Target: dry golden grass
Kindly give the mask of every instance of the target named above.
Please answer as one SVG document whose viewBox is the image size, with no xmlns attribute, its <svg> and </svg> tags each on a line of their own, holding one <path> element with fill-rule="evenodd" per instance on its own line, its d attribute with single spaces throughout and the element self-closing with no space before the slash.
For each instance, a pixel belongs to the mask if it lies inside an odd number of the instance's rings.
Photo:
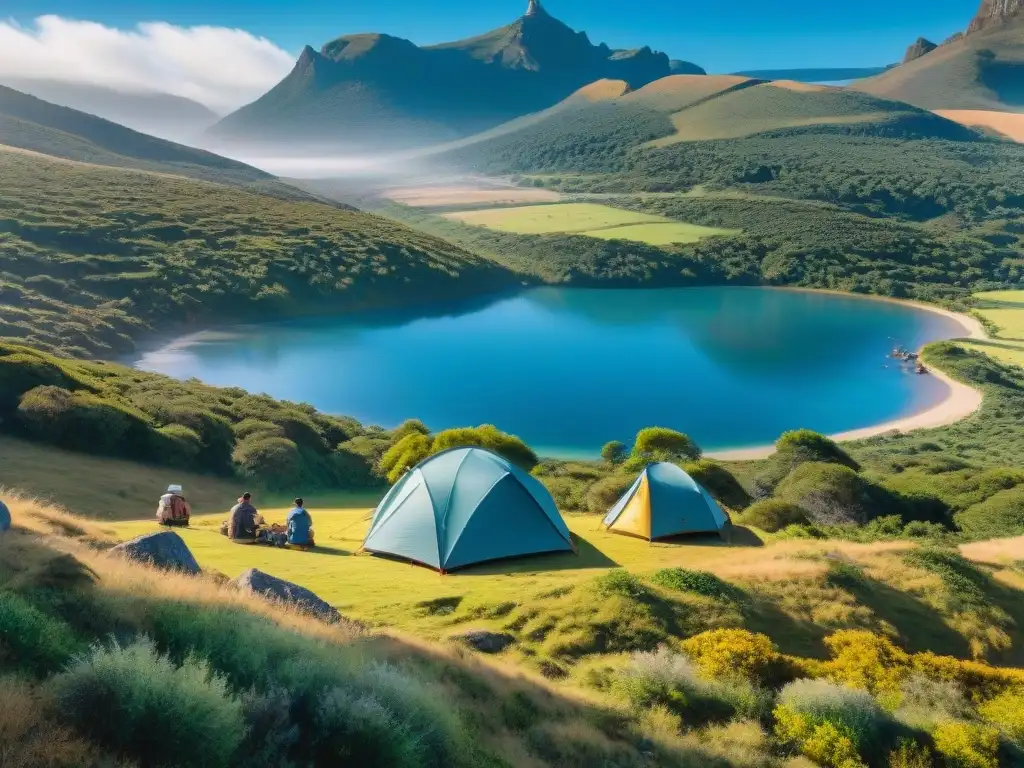
<svg viewBox="0 0 1024 768">
<path fill-rule="evenodd" d="M 236 483 L 220 478 L 62 450 L 8 437 L 0 437 L 0 486 L 28 491 L 34 496 L 94 518 L 109 520 L 137 519 L 154 515 L 159 497 L 171 482 L 183 484 L 194 512 L 201 513 L 230 508 L 241 491 Z"/>
<path fill-rule="evenodd" d="M 9 677 L 0 679 L 0 765 L 4 768 L 49 768 L 96 765 L 96 756 L 91 746 L 75 737 L 70 730 L 53 723 L 46 701 L 40 691 L 24 681 Z"/>
<path fill-rule="evenodd" d="M 602 79 L 589 84 L 581 88 L 564 101 L 569 102 L 597 102 L 614 100 L 623 96 L 630 92 L 630 87 L 628 83 L 622 80 Z"/>
<path fill-rule="evenodd" d="M 1018 142 L 1024 142 L 1024 114 L 984 110 L 951 110 L 941 109 L 934 110 L 936 114 L 964 125 L 1000 135 Z"/>
<path fill-rule="evenodd" d="M 1003 566 L 1017 562 L 1024 561 L 1024 536 L 1012 538 L 978 542 L 961 545 L 960 550 L 965 557 L 973 561 L 994 566 Z"/>
<path fill-rule="evenodd" d="M 812 93 L 825 92 L 836 89 L 834 87 L 825 85 L 789 80 L 775 80 L 766 84 L 770 86 L 790 91 Z"/>
<path fill-rule="evenodd" d="M 473 207 L 556 202 L 561 199 L 558 193 L 550 190 L 533 188 L 499 187 L 483 187 L 471 185 L 426 185 L 422 186 L 391 188 L 384 193 L 384 197 L 411 207 L 424 208 Z"/>
</svg>

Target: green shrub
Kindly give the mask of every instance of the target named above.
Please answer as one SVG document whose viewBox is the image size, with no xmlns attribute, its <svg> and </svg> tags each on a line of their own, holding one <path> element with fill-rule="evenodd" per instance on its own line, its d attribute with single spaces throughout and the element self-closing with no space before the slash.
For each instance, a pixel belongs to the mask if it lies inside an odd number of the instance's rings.
<svg viewBox="0 0 1024 768">
<path fill-rule="evenodd" d="M 161 456 L 167 465 L 183 468 L 202 468 L 198 458 L 203 448 L 200 436 L 191 428 L 178 424 L 171 424 L 157 429 L 155 436 L 157 444 L 152 455 Z"/>
<path fill-rule="evenodd" d="M 67 624 L 42 612 L 26 600 L 12 593 L 0 592 L 0 664 L 24 670 L 38 676 L 44 676 L 57 670 L 67 663 L 78 647 L 78 642 Z"/>
<path fill-rule="evenodd" d="M 146 451 L 150 428 L 139 414 L 132 413 L 123 407 L 86 392 L 74 392 L 54 386 L 41 386 L 26 392 L 22 397 L 17 410 L 19 420 L 31 437 L 71 450 L 86 450 L 101 454 L 139 456 L 139 450 Z"/>
<path fill-rule="evenodd" d="M 741 525 L 749 525 L 769 533 L 775 533 L 791 525 L 804 524 L 809 522 L 806 511 L 795 505 L 779 499 L 767 499 L 753 504 L 741 513 L 736 522 Z"/>
<path fill-rule="evenodd" d="M 777 453 L 793 466 L 803 463 L 814 462 L 841 464 L 855 470 L 860 470 L 858 463 L 847 454 L 836 442 L 821 434 L 807 429 L 800 429 L 783 433 L 775 444 Z"/>
<path fill-rule="evenodd" d="M 792 471 L 777 487 L 776 494 L 778 499 L 799 507 L 805 511 L 812 522 L 823 525 L 863 524 L 875 517 L 901 511 L 899 503 L 895 496 L 870 482 L 844 465 L 812 462 L 802 464 Z"/>
<path fill-rule="evenodd" d="M 241 703 L 231 695 L 224 680 L 211 672 L 206 663 L 194 658 L 188 659 L 179 667 L 157 652 L 151 641 L 143 639 L 126 646 L 97 647 L 52 681 L 57 707 L 63 718 L 77 729 L 106 748 L 146 765 L 163 766 L 195 766 L 226 765 L 242 741 L 244 733 Z"/>
<path fill-rule="evenodd" d="M 622 463 L 626 458 L 628 454 L 628 447 L 623 443 L 619 441 L 610 441 L 603 446 L 601 452 L 601 458 L 606 462 L 610 464 L 615 465 Z"/>
<path fill-rule="evenodd" d="M 592 484 L 587 491 L 586 498 L 586 507 L 592 513 L 606 515 L 619 499 L 633 484 L 636 480 L 635 476 L 624 474 L 613 474 Z"/>
<path fill-rule="evenodd" d="M 468 446 L 477 446 L 485 448 L 502 456 L 526 471 L 531 471 L 538 463 L 538 456 L 518 437 L 502 432 L 492 425 L 482 425 L 475 428 L 463 428 L 447 430 L 437 433 L 433 439 L 432 453 L 439 453 L 449 448 Z"/>
<path fill-rule="evenodd" d="M 710 493 L 720 503 L 732 509 L 742 509 L 750 503 L 750 496 L 729 470 L 722 465 L 706 459 L 687 463 L 682 466 L 683 470 Z"/>
<path fill-rule="evenodd" d="M 631 458 L 648 463 L 666 461 L 695 461 L 701 458 L 702 452 L 695 442 L 687 435 L 678 431 L 662 427 L 648 427 L 637 433 L 631 454 Z"/>
<path fill-rule="evenodd" d="M 428 436 L 430 435 L 430 431 L 424 423 L 417 419 L 408 419 L 392 431 L 392 438 L 396 441 L 400 440 L 405 437 L 412 434 L 418 434 Z"/>
<path fill-rule="evenodd" d="M 709 572 L 693 571 L 680 568 L 659 569 L 650 579 L 660 586 L 680 592 L 686 592 L 700 595 L 715 600 L 727 602 L 742 602 L 745 598 L 743 591 Z"/>
<path fill-rule="evenodd" d="M 46 360 L 36 352 L 18 347 L 7 347 L 0 350 L 0 414 L 9 413 L 16 409 L 24 393 L 41 386 L 54 386 L 71 390 L 75 384 L 56 363 Z"/>
<path fill-rule="evenodd" d="M 414 431 L 402 438 L 384 453 L 380 460 L 380 467 L 389 483 L 395 483 L 410 469 L 432 454 L 432 442 L 430 438 L 418 432 Z"/>
<path fill-rule="evenodd" d="M 271 422 L 253 418 L 247 418 L 233 425 L 232 429 L 238 440 L 243 440 L 255 434 L 274 437 L 284 437 L 284 430 L 278 425 Z"/>
<path fill-rule="evenodd" d="M 257 433 L 238 443 L 233 454 L 233 459 L 242 474 L 269 488 L 288 488 L 298 485 L 301 460 L 298 448 L 294 442 L 285 438 L 267 437 Z"/>
<path fill-rule="evenodd" d="M 966 534 L 974 538 L 1003 538 L 1024 535 L 1024 486 L 1019 486 L 1008 490 L 997 492 L 984 501 L 956 514 L 954 519 L 958 527 Z"/>
</svg>

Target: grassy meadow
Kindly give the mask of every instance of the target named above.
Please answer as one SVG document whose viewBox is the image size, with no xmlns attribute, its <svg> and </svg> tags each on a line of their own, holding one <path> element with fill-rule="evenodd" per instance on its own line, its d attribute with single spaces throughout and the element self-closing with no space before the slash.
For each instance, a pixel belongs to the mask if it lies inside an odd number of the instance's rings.
<svg viewBox="0 0 1024 768">
<path fill-rule="evenodd" d="M 595 203 L 577 202 L 546 205 L 539 205 L 447 212 L 444 217 L 467 224 L 513 234 L 530 235 L 573 234 L 608 240 L 615 239 L 628 240 L 655 245 L 666 245 L 674 243 L 695 243 L 706 238 L 721 235 L 737 235 L 739 231 L 696 225 L 670 219 L 666 217 L 621 209 Z"/>
<path fill-rule="evenodd" d="M 969 346 L 984 352 L 1003 362 L 1024 367 L 1024 290 L 1017 291 L 995 291 L 976 294 L 975 312 L 996 329 L 991 334 L 988 340 L 971 342 Z"/>
</svg>

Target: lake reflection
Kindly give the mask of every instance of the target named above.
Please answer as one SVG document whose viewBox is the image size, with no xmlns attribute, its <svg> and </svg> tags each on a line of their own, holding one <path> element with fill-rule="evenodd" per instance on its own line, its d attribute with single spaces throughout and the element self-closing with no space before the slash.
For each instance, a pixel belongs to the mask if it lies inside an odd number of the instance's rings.
<svg viewBox="0 0 1024 768">
<path fill-rule="evenodd" d="M 517 434 L 547 456 L 590 456 L 611 438 L 628 442 L 639 428 L 656 424 L 684 430 L 709 450 L 771 443 L 782 431 L 803 426 L 830 433 L 872 425 L 921 410 L 943 399 L 946 387 L 931 377 L 908 374 L 886 357 L 894 343 L 910 347 L 961 333 L 954 320 L 908 306 L 837 295 L 754 288 L 611 290 L 537 288 L 512 296 L 434 308 L 430 313 L 382 312 L 236 328 L 227 333 L 199 335 L 143 356 L 137 366 L 183 378 L 194 376 L 213 384 L 239 386 L 390 427 L 414 416 L 434 429 L 488 423 Z"/>
</svg>

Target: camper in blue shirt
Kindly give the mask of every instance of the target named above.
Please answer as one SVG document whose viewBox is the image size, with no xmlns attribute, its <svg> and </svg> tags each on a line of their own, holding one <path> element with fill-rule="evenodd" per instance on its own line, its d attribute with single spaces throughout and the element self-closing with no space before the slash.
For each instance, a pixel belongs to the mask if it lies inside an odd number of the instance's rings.
<svg viewBox="0 0 1024 768">
<path fill-rule="evenodd" d="M 298 546 L 314 546 L 314 539 L 312 527 L 312 518 L 304 507 L 302 498 L 294 499 L 295 508 L 289 512 L 286 520 L 287 528 L 287 544 Z"/>
</svg>

